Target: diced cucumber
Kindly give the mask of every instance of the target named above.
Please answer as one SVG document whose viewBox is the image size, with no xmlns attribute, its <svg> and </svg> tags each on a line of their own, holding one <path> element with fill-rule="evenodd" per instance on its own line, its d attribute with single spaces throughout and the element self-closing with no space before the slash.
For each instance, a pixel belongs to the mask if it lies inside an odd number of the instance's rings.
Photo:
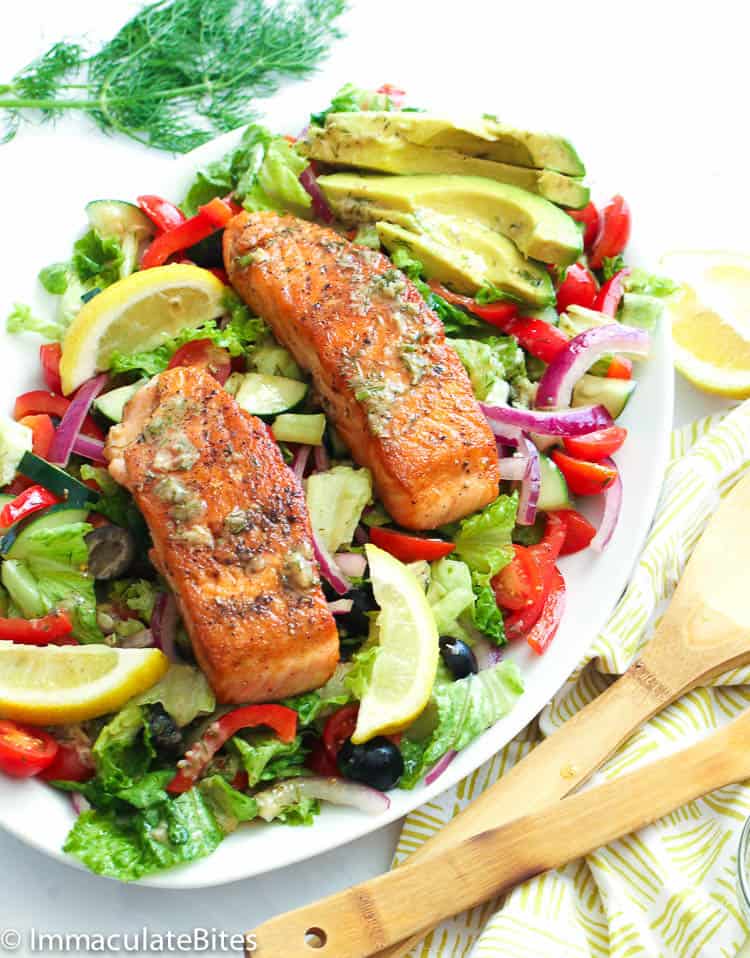
<svg viewBox="0 0 750 958">
<path fill-rule="evenodd" d="M 616 320 L 599 311 L 572 304 L 565 312 L 561 314 L 559 324 L 560 329 L 572 338 L 584 331 L 600 326 L 614 324 Z"/>
<path fill-rule="evenodd" d="M 636 388 L 636 382 L 632 380 L 612 379 L 589 375 L 583 375 L 573 390 L 571 405 L 575 407 L 603 404 L 614 419 L 620 416 Z"/>
<path fill-rule="evenodd" d="M 9 484 L 13 479 L 25 454 L 32 449 L 32 430 L 21 423 L 8 419 L 3 418 L 0 422 L 0 487 Z"/>
<path fill-rule="evenodd" d="M 324 414 L 298 414 L 288 413 L 277 416 L 272 425 L 272 431 L 277 441 L 292 442 L 314 445 L 322 444 L 326 421 Z"/>
<path fill-rule="evenodd" d="M 236 400 L 243 409 L 255 415 L 273 415 L 292 409 L 300 403 L 307 393 L 307 384 L 285 377 L 264 375 L 259 373 L 247 373 L 236 394 Z"/>
<path fill-rule="evenodd" d="M 150 237 L 154 232 L 154 227 L 151 221 L 139 207 L 129 202 L 108 199 L 90 201 L 86 206 L 86 212 L 90 225 L 105 237 L 116 237 L 121 240 L 128 233 L 135 235 L 140 240 Z"/>
<path fill-rule="evenodd" d="M 308 509 L 312 527 L 332 554 L 341 546 L 350 544 L 363 510 L 372 499 L 372 481 L 369 469 L 357 469 L 347 466 L 335 466 L 328 470 L 311 475 L 304 481 Z"/>
<path fill-rule="evenodd" d="M 269 343 L 260 346 L 253 351 L 249 358 L 255 371 L 263 375 L 280 376 L 296 380 L 303 380 L 302 372 L 289 351 L 279 344 L 275 343 Z"/>
<path fill-rule="evenodd" d="M 540 462 L 541 484 L 540 493 L 537 505 L 538 510 L 548 511 L 564 509 L 570 509 L 572 505 L 566 480 L 557 465 L 546 455 L 540 454 L 539 458 Z"/>
<path fill-rule="evenodd" d="M 67 500 L 69 505 L 79 506 L 87 502 L 95 502 L 99 499 L 99 494 L 60 468 L 47 462 L 31 452 L 25 452 L 18 467 L 20 473 L 35 482 L 41 485 L 60 498 Z"/>
<path fill-rule="evenodd" d="M 25 617 L 29 618 L 41 616 L 45 613 L 44 601 L 37 587 L 35 579 L 22 563 L 11 560 L 7 560 L 2 563 L 2 583 L 9 593 L 14 604 L 18 606 Z"/>
<path fill-rule="evenodd" d="M 70 508 L 64 503 L 51 508 L 38 518 L 30 521 L 26 524 L 21 526 L 17 534 L 15 528 L 4 537 L 2 545 L 2 551 L 9 559 L 20 560 L 26 558 L 28 551 L 28 545 L 32 534 L 56 528 L 65 525 L 85 522 L 88 515 L 88 509 Z"/>
<path fill-rule="evenodd" d="M 114 389 L 97 397 L 94 402 L 94 408 L 113 422 L 122 422 L 124 407 L 129 401 L 148 380 L 142 379 L 134 383 Z"/>
<path fill-rule="evenodd" d="M 663 314 L 664 308 L 663 302 L 655 297 L 650 295 L 626 292 L 624 294 L 618 318 L 623 324 L 644 329 L 650 332 L 654 332 L 658 326 Z"/>
</svg>

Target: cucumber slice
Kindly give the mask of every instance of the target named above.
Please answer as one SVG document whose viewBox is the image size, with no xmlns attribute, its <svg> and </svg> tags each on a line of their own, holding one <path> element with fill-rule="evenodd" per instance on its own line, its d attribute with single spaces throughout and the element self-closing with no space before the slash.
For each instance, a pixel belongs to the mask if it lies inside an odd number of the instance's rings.
<svg viewBox="0 0 750 958">
<path fill-rule="evenodd" d="M 308 415 L 298 414 L 286 414 L 278 416 L 274 421 L 272 428 L 273 433 L 277 441 L 292 442 L 314 445 L 321 445 L 326 424 L 325 414 L 321 413 Z"/>
<path fill-rule="evenodd" d="M 70 506 L 79 506 L 87 502 L 96 502 L 99 498 L 99 494 L 60 468 L 47 462 L 31 452 L 25 452 L 18 467 L 20 473 L 35 482 L 43 486 L 61 499 L 65 499 Z"/>
<path fill-rule="evenodd" d="M 270 376 L 258 373 L 247 373 L 236 394 L 236 400 L 243 409 L 255 415 L 274 415 L 292 409 L 300 403 L 307 393 L 307 384 L 286 377 Z"/>
<path fill-rule="evenodd" d="M 134 383 L 117 388 L 99 396 L 94 402 L 95 409 L 114 422 L 122 422 L 124 407 L 135 394 L 148 380 L 142 379 Z"/>
<path fill-rule="evenodd" d="M 147 216 L 135 205 L 125 201 L 106 199 L 90 201 L 85 208 L 90 225 L 103 236 L 121 239 L 127 234 L 132 234 L 139 240 L 146 239 L 154 234 L 154 226 Z"/>
<path fill-rule="evenodd" d="M 540 454 L 541 489 L 537 505 L 538 510 L 549 511 L 572 508 L 567 482 L 557 465 L 546 455 Z"/>
<path fill-rule="evenodd" d="M 252 354 L 251 359 L 252 365 L 257 372 L 264 375 L 277 376 L 298 380 L 303 380 L 302 372 L 290 353 L 280 344 L 269 344 L 258 347 Z"/>
<path fill-rule="evenodd" d="M 602 404 L 614 419 L 619 418 L 636 389 L 636 381 L 630 380 L 612 379 L 589 375 L 584 375 L 574 387 L 571 406 L 577 407 Z"/>
<path fill-rule="evenodd" d="M 27 618 L 38 617 L 46 612 L 43 599 L 38 589 L 35 579 L 22 563 L 6 559 L 2 564 L 1 579 L 13 602 Z"/>
</svg>

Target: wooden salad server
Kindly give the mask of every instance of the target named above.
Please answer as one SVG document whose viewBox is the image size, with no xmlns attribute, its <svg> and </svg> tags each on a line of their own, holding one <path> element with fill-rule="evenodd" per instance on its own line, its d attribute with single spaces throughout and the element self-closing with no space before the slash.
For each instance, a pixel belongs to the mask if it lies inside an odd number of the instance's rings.
<svg viewBox="0 0 750 958">
<path fill-rule="evenodd" d="M 365 958 L 462 910 L 474 907 L 534 875 L 561 866 L 650 823 L 690 801 L 720 787 L 745 780 L 750 776 L 750 709 L 738 719 L 689 748 L 618 779 L 550 804 L 541 810 L 463 840 L 454 847 L 400 867 L 391 872 L 330 897 L 268 921 L 253 931 L 254 958 Z"/>
<path fill-rule="evenodd" d="M 531 813 L 561 799 L 587 779 L 639 726 L 694 686 L 722 672 L 750 661 L 750 580 L 742 560 L 750 542 L 750 475 L 741 480 L 713 515 L 693 553 L 667 611 L 653 637 L 626 673 L 590 704 L 575 715 L 436 834 L 391 875 L 398 875 L 414 863 L 517 817 L 520 811 Z M 380 958 L 394 958 L 405 954 L 435 925 L 428 916 L 419 922 L 420 935 L 392 946 L 396 939 L 390 934 Z M 559 814 L 560 808 L 553 808 L 547 814 Z"/>
</svg>

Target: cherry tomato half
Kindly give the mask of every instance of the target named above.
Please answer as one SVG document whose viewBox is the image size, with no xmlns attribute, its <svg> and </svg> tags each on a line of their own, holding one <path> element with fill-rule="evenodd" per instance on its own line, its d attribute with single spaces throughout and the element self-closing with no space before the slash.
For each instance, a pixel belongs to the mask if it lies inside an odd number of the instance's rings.
<svg viewBox="0 0 750 958">
<path fill-rule="evenodd" d="M 590 266 L 595 269 L 601 268 L 604 259 L 616 256 L 623 252 L 629 239 L 631 226 L 631 217 L 630 208 L 622 196 L 616 195 L 601 209 L 599 228 L 595 239 L 592 244 L 589 260 Z"/>
<path fill-rule="evenodd" d="M 58 743 L 49 735 L 40 729 L 24 726 L 9 720 L 0 720 L 0 770 L 10 777 L 19 778 L 26 778 L 34 776 L 51 764 L 58 752 Z"/>
<path fill-rule="evenodd" d="M 342 707 L 332 714 L 326 722 L 323 732 L 322 741 L 328 756 L 335 762 L 336 757 L 344 742 L 351 737 L 356 727 L 359 708 L 359 704 L 351 704 Z"/>
<path fill-rule="evenodd" d="M 199 339 L 187 343 L 177 350 L 170 361 L 168 367 L 170 369 L 181 366 L 202 368 L 211 374 L 223 386 L 231 372 L 231 357 L 228 351 L 217 346 L 210 339 Z"/>
<path fill-rule="evenodd" d="M 572 456 L 591 461 L 600 461 L 611 456 L 621 448 L 627 436 L 627 429 L 615 425 L 578 437 L 564 437 L 563 442 L 565 450 Z"/>
<path fill-rule="evenodd" d="M 64 743 L 59 743 L 57 752 L 51 763 L 40 772 L 40 777 L 46 781 L 72 781 L 83 782 L 92 778 L 95 773 L 94 764 L 90 752 L 86 752 L 72 744 Z"/>
<path fill-rule="evenodd" d="M 511 611 L 517 611 L 531 604 L 537 599 L 539 591 L 543 586 L 542 576 L 538 565 L 529 549 L 521 545 L 514 545 L 514 558 L 492 580 L 492 585 L 498 606 Z"/>
<path fill-rule="evenodd" d="M 541 583 L 533 602 L 505 617 L 506 636 L 510 640 L 524 637 L 534 625 L 541 615 L 550 586 L 555 563 L 564 543 L 566 535 L 566 524 L 557 512 L 549 512 L 547 516 L 547 521 L 544 538 L 537 544 L 527 548 L 537 566 Z"/>
<path fill-rule="evenodd" d="M 557 291 L 557 313 L 563 313 L 572 305 L 581 306 L 587 308 L 593 308 L 596 300 L 598 288 L 596 280 L 592 272 L 584 264 L 574 263 L 567 270 L 564 278 Z"/>
<path fill-rule="evenodd" d="M 599 211 L 593 202 L 589 202 L 586 207 L 580 210 L 567 210 L 568 213 L 575 221 L 584 224 L 583 240 L 584 248 L 588 252 L 597 235 L 599 227 L 600 217 Z"/>
<path fill-rule="evenodd" d="M 557 510 L 556 515 L 564 520 L 566 528 L 566 536 L 560 554 L 569 555 L 581 551 L 587 547 L 596 533 L 595 527 L 580 513 L 575 510 Z"/>
<path fill-rule="evenodd" d="M 552 568 L 550 587 L 541 613 L 537 621 L 526 637 L 527 642 L 536 654 L 542 655 L 556 634 L 563 614 L 565 603 L 565 582 L 557 567 Z"/>
<path fill-rule="evenodd" d="M 590 462 L 576 458 L 560 451 L 555 449 L 552 453 L 552 459 L 562 472 L 571 492 L 577 495 L 594 495 L 602 493 L 617 477 L 617 469 L 594 462 Z"/>
</svg>

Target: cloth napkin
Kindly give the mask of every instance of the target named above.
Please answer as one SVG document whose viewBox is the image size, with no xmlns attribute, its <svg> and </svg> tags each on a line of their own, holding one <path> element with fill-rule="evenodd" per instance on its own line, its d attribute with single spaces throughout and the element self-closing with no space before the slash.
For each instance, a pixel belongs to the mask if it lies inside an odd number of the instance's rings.
<svg viewBox="0 0 750 958">
<path fill-rule="evenodd" d="M 736 892 L 736 856 L 741 829 L 750 812 L 750 782 L 727 787 L 685 806 L 669 816 L 566 867 L 523 883 L 505 897 L 446 921 L 410 954 L 416 958 L 679 958 L 734 958 L 748 934 Z M 558 727 L 623 673 L 649 638 L 703 529 L 718 504 L 750 464 L 750 400 L 726 414 L 703 419 L 672 433 L 671 458 L 651 532 L 628 588 L 580 666 L 533 723 L 488 762 L 450 790 L 411 814 L 404 825 L 393 864 L 398 863 Z M 708 687 L 694 689 L 635 733 L 592 779 L 592 783 L 613 780 L 668 753 L 682 749 L 750 707 L 750 667 L 743 667 L 714 679 Z"/>
</svg>

